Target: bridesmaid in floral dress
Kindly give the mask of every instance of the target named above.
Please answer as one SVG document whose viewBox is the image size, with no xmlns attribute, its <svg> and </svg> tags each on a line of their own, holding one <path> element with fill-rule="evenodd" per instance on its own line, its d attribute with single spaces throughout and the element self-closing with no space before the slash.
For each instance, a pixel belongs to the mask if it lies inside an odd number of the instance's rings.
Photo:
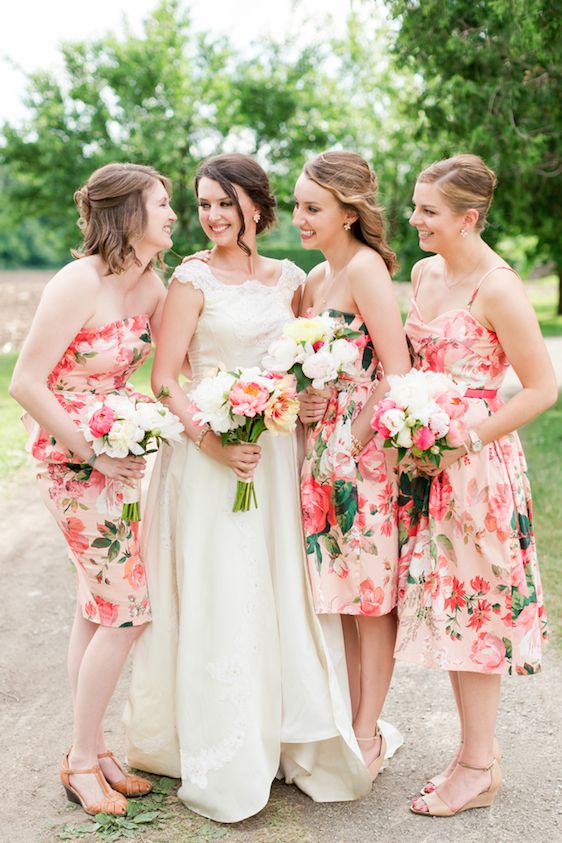
<svg viewBox="0 0 562 843">
<path fill-rule="evenodd" d="M 47 284 L 14 372 L 10 393 L 29 413 L 23 418 L 30 432 L 30 450 L 36 460 L 39 489 L 64 536 L 77 576 L 77 607 L 69 646 L 68 667 L 74 702 L 73 748 L 64 756 L 60 777 L 70 800 L 81 804 L 87 813 L 125 814 L 128 796 L 142 796 L 152 788 L 149 780 L 129 775 L 105 745 L 102 718 L 130 648 L 151 618 L 144 566 L 137 548 L 136 525 L 120 520 L 124 485 L 137 485 L 144 471 L 144 460 L 132 457 L 117 460 L 105 455 L 96 456 L 78 428 L 86 402 L 111 392 L 131 392 L 126 381 L 151 352 L 151 329 L 158 325 L 165 289 L 151 266 L 153 258 L 171 246 L 170 225 L 176 219 L 169 203 L 169 182 L 152 168 L 133 164 L 109 164 L 93 173 L 85 187 L 75 193 L 84 239 L 82 251 Z"/>
<path fill-rule="evenodd" d="M 437 254 L 417 263 L 412 273 L 414 296 L 406 326 L 416 368 L 444 372 L 466 385 L 468 404 L 466 445 L 448 453 L 439 469 L 418 462 L 419 477 L 401 476 L 400 516 L 404 526 L 399 592 L 399 627 L 395 658 L 448 670 L 460 718 L 460 748 L 445 771 L 426 784 L 411 810 L 427 815 L 449 816 L 467 808 L 490 806 L 500 785 L 499 748 L 494 737 L 501 676 L 509 673 L 534 674 L 540 670 L 542 641 L 546 639 L 546 623 L 533 529 L 531 499 L 525 459 L 515 430 L 552 405 L 557 393 L 552 368 L 537 322 L 519 277 L 481 238 L 496 182 L 493 172 L 475 155 L 460 155 L 431 165 L 417 179 L 411 223 L 418 231 L 420 248 Z M 508 365 L 512 364 L 524 388 L 504 405 L 497 393 Z"/>
<path fill-rule="evenodd" d="M 321 154 L 306 164 L 295 188 L 294 224 L 300 228 L 303 247 L 320 249 L 327 259 L 308 275 L 301 312 L 328 312 L 361 334 L 356 341 L 362 350 L 361 365 L 356 377 L 343 377 L 328 392 L 328 403 L 323 395 L 304 394 L 302 420 L 311 424 L 306 438 L 301 491 L 309 573 L 316 612 L 342 615 L 354 718 L 354 730 L 373 779 L 378 774 L 385 754 L 385 740 L 379 733 L 377 724 L 391 680 L 396 626 L 397 576 L 398 555 L 397 478 L 393 459 L 375 443 L 369 424 L 373 409 L 388 387 L 383 373 L 402 374 L 410 369 L 410 360 L 390 275 L 397 262 L 385 239 L 381 212 L 376 203 L 376 178 L 365 161 L 355 153 L 332 151 Z"/>
</svg>

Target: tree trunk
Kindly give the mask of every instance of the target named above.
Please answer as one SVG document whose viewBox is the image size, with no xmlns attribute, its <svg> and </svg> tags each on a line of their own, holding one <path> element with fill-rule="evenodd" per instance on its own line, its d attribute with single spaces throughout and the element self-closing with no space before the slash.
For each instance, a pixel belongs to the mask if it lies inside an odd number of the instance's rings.
<svg viewBox="0 0 562 843">
<path fill-rule="evenodd" d="M 557 261 L 555 265 L 555 270 L 558 276 L 558 296 L 557 315 L 562 315 L 562 261 Z"/>
</svg>

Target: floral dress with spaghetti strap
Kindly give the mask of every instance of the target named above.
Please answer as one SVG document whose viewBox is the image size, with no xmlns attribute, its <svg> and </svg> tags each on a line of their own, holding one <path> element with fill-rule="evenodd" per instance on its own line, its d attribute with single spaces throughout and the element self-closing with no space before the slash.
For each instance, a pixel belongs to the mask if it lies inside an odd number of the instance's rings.
<svg viewBox="0 0 562 843">
<path fill-rule="evenodd" d="M 492 674 L 534 674 L 540 670 L 542 643 L 547 639 L 545 614 L 532 519 L 532 501 L 524 453 L 516 431 L 485 445 L 480 452 L 465 455 L 434 478 L 400 476 L 401 554 L 399 576 L 399 627 L 395 658 L 452 671 L 470 671 Z M 470 429 L 498 410 L 503 403 L 498 394 L 509 362 L 496 334 L 477 320 L 470 310 L 481 286 L 490 273 L 483 275 L 465 307 L 444 312 L 427 323 L 414 296 L 406 324 L 406 332 L 414 354 L 414 365 L 416 369 L 443 372 L 465 385 L 469 406 L 466 422 Z"/>
<path fill-rule="evenodd" d="M 84 618 L 102 626 L 123 627 L 147 623 L 151 618 L 144 564 L 140 558 L 137 540 L 138 524 L 121 520 L 124 486 L 79 461 L 47 431 L 26 414 L 23 421 L 30 434 L 28 447 L 37 462 L 36 476 L 42 497 L 64 536 L 77 577 L 78 601 Z M 82 420 L 87 403 L 111 393 L 134 394 L 126 381 L 151 353 L 151 334 L 147 315 L 143 314 L 115 321 L 98 328 L 83 328 L 75 336 L 48 378 L 47 385 L 59 403 L 78 426 Z"/>
</svg>

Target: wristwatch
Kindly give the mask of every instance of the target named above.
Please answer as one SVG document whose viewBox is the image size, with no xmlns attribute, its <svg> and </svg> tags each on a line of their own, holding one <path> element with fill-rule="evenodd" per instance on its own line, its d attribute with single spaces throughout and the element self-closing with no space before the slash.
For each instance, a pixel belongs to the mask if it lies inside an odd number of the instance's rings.
<svg viewBox="0 0 562 843">
<path fill-rule="evenodd" d="M 475 453 L 479 453 L 482 449 L 484 445 L 483 441 L 479 437 L 475 429 L 470 429 L 467 431 L 469 439 L 469 448 L 471 452 Z"/>
</svg>

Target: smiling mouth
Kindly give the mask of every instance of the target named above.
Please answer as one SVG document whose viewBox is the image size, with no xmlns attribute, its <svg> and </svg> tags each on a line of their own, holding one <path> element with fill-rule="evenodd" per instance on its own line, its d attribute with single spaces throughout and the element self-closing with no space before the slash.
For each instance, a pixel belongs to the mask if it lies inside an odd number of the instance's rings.
<svg viewBox="0 0 562 843">
<path fill-rule="evenodd" d="M 212 231 L 218 234 L 222 233 L 228 229 L 229 225 L 225 224 L 223 225 L 214 226 L 210 225 L 211 232 Z"/>
<path fill-rule="evenodd" d="M 304 238 L 308 238 L 314 235 L 315 233 L 314 231 L 310 230 L 305 230 L 301 229 L 300 236 Z"/>
</svg>

